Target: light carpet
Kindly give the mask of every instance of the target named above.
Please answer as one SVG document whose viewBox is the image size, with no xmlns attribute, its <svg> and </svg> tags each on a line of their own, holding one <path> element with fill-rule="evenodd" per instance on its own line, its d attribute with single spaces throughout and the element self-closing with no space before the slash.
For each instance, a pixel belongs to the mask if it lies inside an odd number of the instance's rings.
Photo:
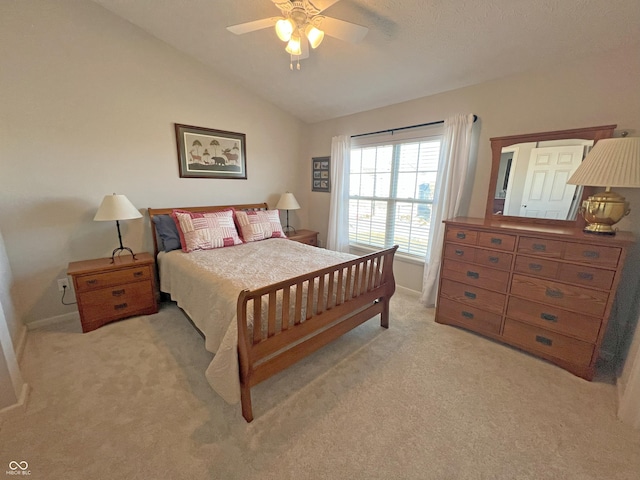
<svg viewBox="0 0 640 480">
<path fill-rule="evenodd" d="M 640 433 L 616 420 L 616 386 L 602 379 L 589 383 L 544 361 L 463 330 L 433 323 L 433 310 L 422 307 L 415 296 L 399 290 L 392 300 L 390 329 L 384 330 L 376 318 L 282 373 L 252 389 L 255 419 L 250 425 L 242 418 L 239 405 L 227 405 L 211 390 L 203 375 L 212 355 L 204 350 L 203 339 L 174 303 L 163 304 L 159 314 L 128 319 L 82 335 L 78 322 L 68 322 L 30 332 L 21 367 L 32 390 L 27 408 L 4 418 L 0 427 L 0 476 L 11 461 L 28 461 L 32 479 L 395 479 L 587 479 L 636 480 L 640 479 Z"/>
</svg>

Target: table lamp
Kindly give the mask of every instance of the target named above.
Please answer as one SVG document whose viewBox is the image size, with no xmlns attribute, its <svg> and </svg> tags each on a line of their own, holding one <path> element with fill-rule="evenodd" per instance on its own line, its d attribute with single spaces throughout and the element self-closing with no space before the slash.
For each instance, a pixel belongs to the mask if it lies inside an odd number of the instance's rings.
<svg viewBox="0 0 640 480">
<path fill-rule="evenodd" d="M 284 192 L 281 196 L 276 206 L 277 210 L 278 209 L 286 210 L 287 214 L 287 223 L 284 229 L 285 234 L 291 231 L 296 232 L 295 228 L 291 227 L 289 224 L 289 210 L 295 210 L 301 208 L 293 194 L 289 192 Z"/>
<path fill-rule="evenodd" d="M 94 217 L 94 221 L 116 221 L 119 241 L 119 247 L 113 250 L 110 263 L 114 263 L 116 253 L 120 254 L 125 250 L 130 252 L 134 260 L 137 259 L 131 249 L 123 246 L 122 241 L 119 221 L 140 218 L 142 217 L 141 213 L 137 210 L 135 206 L 129 201 L 125 195 L 118 195 L 114 193 L 113 195 L 106 195 L 103 200 Z"/>
<path fill-rule="evenodd" d="M 611 191 L 611 187 L 640 187 L 640 137 L 621 138 L 611 138 L 599 140 L 587 155 L 583 161 L 568 180 L 568 184 L 577 185 L 606 187 L 605 191 L 590 196 L 582 205 L 581 212 L 587 224 L 583 231 L 590 233 L 609 235 L 615 235 L 614 225 L 630 212 L 629 204 L 624 197 L 615 192 Z"/>
</svg>

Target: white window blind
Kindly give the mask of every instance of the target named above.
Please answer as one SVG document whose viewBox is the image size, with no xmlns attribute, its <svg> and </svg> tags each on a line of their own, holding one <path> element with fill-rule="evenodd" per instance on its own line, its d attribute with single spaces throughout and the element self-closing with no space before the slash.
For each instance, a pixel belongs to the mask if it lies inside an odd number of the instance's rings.
<svg viewBox="0 0 640 480">
<path fill-rule="evenodd" d="M 433 197 L 438 177 L 438 166 L 441 144 L 441 126 L 434 131 L 433 127 L 427 133 L 397 136 L 353 141 L 350 160 L 349 207 L 349 240 L 351 245 L 383 248 L 398 244 L 400 253 L 425 259 L 430 231 Z"/>
</svg>

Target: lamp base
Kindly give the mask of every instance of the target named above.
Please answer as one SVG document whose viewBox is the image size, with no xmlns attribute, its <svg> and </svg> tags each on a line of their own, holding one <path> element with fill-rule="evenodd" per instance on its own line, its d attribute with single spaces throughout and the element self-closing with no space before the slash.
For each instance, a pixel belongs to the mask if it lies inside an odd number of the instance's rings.
<svg viewBox="0 0 640 480">
<path fill-rule="evenodd" d="M 605 192 L 594 194 L 584 201 L 580 212 L 584 218 L 588 225 L 584 228 L 584 232 L 603 235 L 615 235 L 616 230 L 612 227 L 630 212 L 629 204 L 623 196 L 611 191 L 607 188 Z"/>
<path fill-rule="evenodd" d="M 124 247 L 122 246 L 113 250 L 111 258 L 111 264 L 115 263 L 115 258 L 117 253 L 118 257 L 123 251 L 127 251 L 131 254 L 134 261 L 137 260 L 135 255 L 132 250 L 128 247 Z"/>
</svg>

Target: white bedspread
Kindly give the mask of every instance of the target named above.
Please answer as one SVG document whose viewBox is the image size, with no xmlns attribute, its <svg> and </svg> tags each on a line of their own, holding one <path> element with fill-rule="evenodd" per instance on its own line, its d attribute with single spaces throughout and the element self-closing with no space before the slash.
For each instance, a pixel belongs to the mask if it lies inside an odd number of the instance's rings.
<svg viewBox="0 0 640 480">
<path fill-rule="evenodd" d="M 239 369 L 237 353 L 237 330 L 236 311 L 238 295 L 242 289 L 254 289 L 352 259 L 353 255 L 318 248 L 285 239 L 269 239 L 230 247 L 185 253 L 180 250 L 162 253 L 158 257 L 161 291 L 168 293 L 187 314 L 204 335 L 206 349 L 216 354 L 205 374 L 210 385 L 228 403 L 236 403 L 240 400 Z"/>
</svg>

